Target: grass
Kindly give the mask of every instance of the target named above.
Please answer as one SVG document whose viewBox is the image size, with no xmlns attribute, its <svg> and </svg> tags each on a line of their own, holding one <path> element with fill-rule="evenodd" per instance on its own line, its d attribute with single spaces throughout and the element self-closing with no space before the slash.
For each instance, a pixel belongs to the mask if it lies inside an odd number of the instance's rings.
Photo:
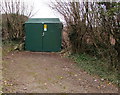
<svg viewBox="0 0 120 95">
<path fill-rule="evenodd" d="M 76 63 L 79 63 L 77 65 L 86 71 L 90 74 L 96 75 L 104 79 L 105 80 L 107 80 L 113 83 L 118 84 L 118 77 L 117 79 L 118 74 L 116 70 L 112 69 L 109 68 L 107 60 L 97 59 L 99 58 L 88 56 L 90 55 L 84 54 L 75 54 L 68 56 L 73 59 Z"/>
</svg>

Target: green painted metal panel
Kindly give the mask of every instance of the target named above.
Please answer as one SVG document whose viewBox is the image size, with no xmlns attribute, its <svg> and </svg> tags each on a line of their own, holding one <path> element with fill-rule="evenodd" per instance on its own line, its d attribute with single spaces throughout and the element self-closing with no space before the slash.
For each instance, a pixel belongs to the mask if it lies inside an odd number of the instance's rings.
<svg viewBox="0 0 120 95">
<path fill-rule="evenodd" d="M 60 51 L 61 49 L 61 28 L 62 30 L 61 24 L 54 24 L 56 23 L 53 24 L 49 23 L 48 25 L 47 23 L 48 29 L 44 34 L 43 41 L 43 51 Z"/>
<path fill-rule="evenodd" d="M 62 30 L 62 24 L 58 18 L 41 18 L 37 19 L 35 18 L 33 19 L 29 19 L 25 24 L 25 30 L 26 34 L 25 45 L 26 50 L 35 51 L 43 51 L 54 52 L 59 51 L 61 50 L 62 34 L 61 36 Z"/>
<path fill-rule="evenodd" d="M 26 33 L 25 46 L 26 50 L 35 51 L 41 51 L 42 49 L 42 26 L 41 25 L 43 24 L 25 24 L 25 33 L 26 31 L 25 35 Z"/>
</svg>

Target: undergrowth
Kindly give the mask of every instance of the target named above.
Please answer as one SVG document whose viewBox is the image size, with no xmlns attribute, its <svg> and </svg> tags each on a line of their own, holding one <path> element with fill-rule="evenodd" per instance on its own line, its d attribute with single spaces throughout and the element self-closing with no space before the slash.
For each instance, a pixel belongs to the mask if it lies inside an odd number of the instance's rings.
<svg viewBox="0 0 120 95">
<path fill-rule="evenodd" d="M 8 54 L 8 53 L 12 51 L 19 50 L 20 51 L 24 49 L 24 43 L 22 43 L 19 41 L 3 41 L 2 44 L 2 55 L 4 56 Z"/>
<path fill-rule="evenodd" d="M 103 59 L 99 59 L 95 57 L 87 55 L 88 54 L 72 54 L 68 56 L 75 61 L 79 67 L 80 67 L 90 74 L 96 75 L 104 79 L 105 80 L 107 80 L 113 83 L 118 84 L 118 72 L 114 69 L 110 69 L 107 62 L 108 60 Z"/>
</svg>

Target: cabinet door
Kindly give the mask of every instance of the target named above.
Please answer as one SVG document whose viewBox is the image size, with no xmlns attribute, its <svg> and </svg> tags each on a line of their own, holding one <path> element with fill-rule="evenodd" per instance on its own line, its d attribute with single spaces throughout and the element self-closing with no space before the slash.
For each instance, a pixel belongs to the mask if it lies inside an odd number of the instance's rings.
<svg viewBox="0 0 120 95">
<path fill-rule="evenodd" d="M 51 23 L 53 24 L 47 24 L 47 31 L 44 31 L 43 42 L 43 51 L 54 51 L 52 52 L 56 51 L 60 51 L 61 49 L 61 29 L 58 27 L 60 27 L 59 24 L 55 24 Z"/>
<path fill-rule="evenodd" d="M 25 44 L 26 50 L 35 51 L 42 51 L 42 31 L 43 27 L 42 24 L 26 24 L 25 27 L 26 37 Z"/>
</svg>

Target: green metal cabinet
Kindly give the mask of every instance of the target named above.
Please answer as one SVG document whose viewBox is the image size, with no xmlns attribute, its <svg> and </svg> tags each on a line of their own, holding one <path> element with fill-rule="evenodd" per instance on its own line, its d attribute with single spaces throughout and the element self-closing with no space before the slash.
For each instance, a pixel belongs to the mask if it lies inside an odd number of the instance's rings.
<svg viewBox="0 0 120 95">
<path fill-rule="evenodd" d="M 62 34 L 61 36 L 62 32 L 62 24 L 58 18 L 33 18 L 29 19 L 26 23 L 25 21 L 25 36 L 26 34 L 25 43 L 25 49 L 29 51 L 36 51 L 51 52 L 57 52 L 61 50 Z"/>
</svg>

